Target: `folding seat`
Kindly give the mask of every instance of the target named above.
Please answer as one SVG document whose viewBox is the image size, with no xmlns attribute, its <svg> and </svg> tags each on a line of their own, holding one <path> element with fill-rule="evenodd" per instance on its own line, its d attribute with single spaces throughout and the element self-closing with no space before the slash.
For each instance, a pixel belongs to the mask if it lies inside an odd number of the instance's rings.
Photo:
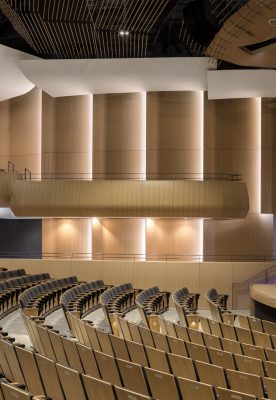
<svg viewBox="0 0 276 400">
<path fill-rule="evenodd" d="M 40 374 L 44 387 L 47 397 L 57 400 L 65 400 L 60 382 L 56 368 L 56 363 L 49 359 L 36 353 L 35 352 L 35 357 Z"/>
<path fill-rule="evenodd" d="M 209 347 L 217 349 L 222 349 L 220 338 L 216 336 L 209 334 L 203 333 L 203 337 L 206 347 Z"/>
<path fill-rule="evenodd" d="M 117 359 L 118 368 L 123 382 L 123 386 L 128 389 L 135 392 L 148 396 L 149 394 L 148 386 L 141 365 L 126 361 Z"/>
<path fill-rule="evenodd" d="M 276 324 L 272 322 L 264 320 L 262 320 L 263 327 L 264 333 L 266 333 L 272 335 L 276 335 Z"/>
<path fill-rule="evenodd" d="M 242 347 L 241 348 L 241 343 L 237 341 L 234 341 L 229 339 L 221 338 L 222 347 L 224 351 L 227 351 L 231 353 L 238 354 L 243 354 Z"/>
<path fill-rule="evenodd" d="M 268 335 L 270 334 L 254 331 L 252 331 L 253 338 L 256 345 L 261 347 L 268 348 L 273 348 L 271 338 L 274 336 Z"/>
<path fill-rule="evenodd" d="M 238 371 L 264 376 L 264 370 L 262 361 L 259 359 L 254 358 L 241 355 L 236 355 L 234 356 Z"/>
<path fill-rule="evenodd" d="M 253 345 L 254 344 L 253 340 L 252 333 L 251 331 L 243 328 L 237 327 L 236 326 L 236 330 L 237 338 L 240 343 L 244 343 Z"/>
<path fill-rule="evenodd" d="M 223 337 L 227 339 L 234 340 L 236 341 L 237 340 L 236 331 L 234 325 L 227 324 L 221 323 L 220 324 L 220 325 Z"/>
<path fill-rule="evenodd" d="M 171 372 L 170 367 L 167 356 L 167 353 L 157 349 L 149 347 L 145 347 L 146 352 L 149 363 L 151 368 L 154 369 L 165 372 L 169 373 Z"/>
<path fill-rule="evenodd" d="M 204 346 L 205 346 L 204 339 L 203 341 L 203 336 L 202 332 L 201 332 L 197 330 L 192 329 L 188 329 L 188 333 L 190 338 L 190 342 Z"/>
<path fill-rule="evenodd" d="M 1 382 L 1 387 L 4 399 L 7 400 L 17 399 L 18 400 L 29 400 L 33 399 L 33 396 L 29 393 L 19 388 L 8 383 Z"/>
<path fill-rule="evenodd" d="M 164 319 L 163 321 L 164 321 L 167 333 L 169 335 L 172 337 L 178 338 L 177 337 L 177 332 L 176 334 L 175 324 L 172 322 Z"/>
<path fill-rule="evenodd" d="M 242 347 L 244 355 L 250 357 L 260 359 L 263 361 L 267 360 L 266 359 L 266 356 L 264 348 L 262 347 L 251 345 L 246 344 L 242 344 Z"/>
<path fill-rule="evenodd" d="M 132 340 L 132 338 L 128 323 L 124 318 L 118 317 L 119 322 L 124 339 L 128 340 Z"/>
<path fill-rule="evenodd" d="M 205 317 L 200 316 L 200 322 L 201 328 L 204 333 L 210 334 L 211 332 L 210 326 L 209 323 L 209 319 Z"/>
<path fill-rule="evenodd" d="M 259 319 L 254 317 L 248 316 L 248 318 L 249 326 L 252 331 L 263 332 L 264 332 L 263 330 L 262 321 Z"/>
<path fill-rule="evenodd" d="M 90 376 L 84 375 L 82 375 L 82 379 L 85 390 L 88 400 L 116 400 L 113 385 L 110 383 Z"/>
<path fill-rule="evenodd" d="M 11 379 L 9 379 L 6 375 L 6 378 L 14 382 L 21 383 L 19 384 L 24 384 L 26 383 L 17 356 L 14 345 L 4 340 L 0 340 L 0 345 L 4 353 L 5 357 L 7 361 L 12 375 Z"/>
<path fill-rule="evenodd" d="M 147 328 L 140 326 L 139 325 L 139 329 L 140 333 L 144 346 L 153 347 L 155 347 L 154 342 L 152 336 L 151 330 Z"/>
<path fill-rule="evenodd" d="M 106 332 L 103 331 L 99 329 L 96 329 L 96 332 L 101 349 L 102 352 L 109 355 L 114 356 L 114 353 L 110 339 L 110 335 Z"/>
<path fill-rule="evenodd" d="M 89 339 L 90 345 L 93 350 L 95 350 L 102 351 L 101 346 L 99 342 L 96 330 L 92 325 L 88 324 L 88 322 L 84 322 L 85 329 L 88 337 Z"/>
<path fill-rule="evenodd" d="M 172 372 L 175 376 L 179 377 L 183 377 L 189 379 L 196 380 L 196 373 L 193 360 L 190 358 L 181 356 L 174 354 L 168 353 L 168 358 Z"/>
<path fill-rule="evenodd" d="M 83 344 L 90 347 L 91 345 L 90 340 L 87 333 L 86 326 L 84 325 L 86 325 L 85 321 L 84 321 L 80 319 L 76 318 L 76 321 L 77 323 L 83 339 Z"/>
<path fill-rule="evenodd" d="M 84 371 L 84 373 L 90 376 L 92 376 L 100 379 L 100 375 L 97 363 L 92 349 L 83 345 L 79 343 L 77 343 L 77 348 L 78 352 Z"/>
<path fill-rule="evenodd" d="M 151 397 L 142 395 L 124 388 L 116 387 L 115 385 L 115 389 L 116 395 L 118 400 L 152 400 L 152 398 Z"/>
<path fill-rule="evenodd" d="M 222 367 L 225 369 L 235 369 L 235 363 L 234 358 L 232 353 L 220 350 L 209 348 L 208 350 L 212 364 Z"/>
<path fill-rule="evenodd" d="M 55 361 L 57 361 L 53 347 L 49 337 L 48 330 L 49 329 L 44 328 L 43 325 L 36 325 L 36 328 L 41 341 L 47 357 Z"/>
<path fill-rule="evenodd" d="M 59 364 L 56 364 L 56 366 L 58 374 L 63 390 L 66 400 L 86 400 L 86 395 L 83 386 L 80 373 L 74 370 L 67 367 L 65 367 Z"/>
<path fill-rule="evenodd" d="M 275 362 L 265 361 L 264 362 L 264 366 L 267 376 L 271 378 L 276 379 L 276 364 Z"/>
<path fill-rule="evenodd" d="M 188 332 L 188 328 L 182 326 L 178 324 L 174 324 L 174 325 L 176 332 L 178 338 L 183 340 L 186 341 L 190 341 L 189 333 Z"/>
<path fill-rule="evenodd" d="M 248 322 L 248 317 L 244 315 L 238 314 L 237 317 L 239 325 L 239 327 L 249 330 L 250 329 L 249 320 Z"/>
<path fill-rule="evenodd" d="M 3 350 L 1 344 L 3 340 L 1 338 L 0 340 L 0 367 L 2 372 L 6 379 L 7 379 L 10 381 L 14 381 L 13 375 L 9 365 L 9 363 Z"/>
<path fill-rule="evenodd" d="M 151 393 L 153 398 L 160 400 L 179 400 L 180 396 L 179 395 L 177 386 L 175 378 L 173 375 L 151 369 L 146 367 L 145 369 L 146 375 L 150 388 Z"/>
<path fill-rule="evenodd" d="M 255 375 L 238 371 L 231 370 L 227 370 L 226 372 L 227 376 L 231 389 L 240 392 L 257 396 L 258 398 L 262 398 L 265 397 L 264 394 L 263 385 L 260 376 Z"/>
<path fill-rule="evenodd" d="M 167 337 L 168 340 L 170 351 L 168 352 L 182 356 L 187 357 L 187 352 L 185 344 L 186 343 L 182 340 L 174 337 L 168 336 Z"/>
<path fill-rule="evenodd" d="M 253 395 L 246 394 L 232 390 L 223 388 L 217 387 L 216 390 L 217 395 L 220 400 L 257 400 L 257 398 Z"/>
<path fill-rule="evenodd" d="M 25 382 L 29 391 L 30 392 L 37 395 L 45 395 L 43 384 L 41 380 L 39 371 L 36 362 L 34 353 L 30 351 L 20 347 L 15 346 L 15 350 L 20 364 L 21 369 L 23 373 Z"/>
<path fill-rule="evenodd" d="M 220 322 L 215 320 L 209 319 L 209 324 L 211 332 L 211 334 L 216 336 L 219 337 L 223 337 L 223 335 L 221 329 L 221 324 Z"/>
<path fill-rule="evenodd" d="M 149 365 L 146 353 L 145 348 L 142 344 L 134 342 L 129 341 L 125 341 L 130 357 L 131 361 L 135 363 L 139 364 L 143 366 L 149 366 Z"/>
<path fill-rule="evenodd" d="M 268 360 L 272 362 L 276 362 L 276 350 L 274 349 L 266 349 L 266 352 Z"/>
<path fill-rule="evenodd" d="M 170 350 L 168 342 L 167 335 L 162 334 L 155 331 L 152 331 L 152 336 L 154 343 L 154 347 L 165 352 L 170 352 Z"/>
<path fill-rule="evenodd" d="M 61 365 L 69 366 L 69 365 L 65 351 L 63 345 L 61 338 L 61 336 L 57 333 L 51 330 L 48 331 L 48 332 L 50 340 L 52 344 L 56 357 L 58 363 L 63 364 Z"/>
<path fill-rule="evenodd" d="M 75 370 L 81 373 L 83 373 L 84 372 L 82 364 L 79 355 L 76 345 L 76 342 L 69 338 L 65 337 L 62 336 L 61 339 L 66 356 L 67 359 L 70 367 Z"/>
<path fill-rule="evenodd" d="M 205 400 L 216 400 L 216 399 L 213 387 L 211 385 L 182 378 L 177 378 L 177 380 L 182 398 L 186 400 L 204 399 Z"/>
<path fill-rule="evenodd" d="M 207 350 L 205 346 L 198 345 L 193 343 L 186 342 L 186 346 L 189 357 L 193 359 L 194 360 L 202 361 L 207 363 L 209 362 L 209 358 Z"/>
<path fill-rule="evenodd" d="M 263 379 L 263 383 L 266 389 L 268 397 L 271 400 L 276 400 L 276 379 L 275 379 L 264 377 Z"/>
<path fill-rule="evenodd" d="M 98 352 L 99 351 L 94 351 L 94 353 L 99 369 L 102 379 L 106 381 L 116 385 L 121 386 L 121 381 L 118 369 L 115 358 L 104 353 Z"/>
<path fill-rule="evenodd" d="M 195 365 L 199 378 L 200 382 L 220 387 L 227 388 L 227 385 L 224 370 L 222 367 L 198 361 L 195 361 Z"/>
<path fill-rule="evenodd" d="M 123 360 L 130 361 L 130 358 L 126 344 L 124 339 L 118 337 L 113 335 L 110 335 L 110 338 L 113 349 L 113 351 L 115 355 L 115 357 Z"/>
</svg>

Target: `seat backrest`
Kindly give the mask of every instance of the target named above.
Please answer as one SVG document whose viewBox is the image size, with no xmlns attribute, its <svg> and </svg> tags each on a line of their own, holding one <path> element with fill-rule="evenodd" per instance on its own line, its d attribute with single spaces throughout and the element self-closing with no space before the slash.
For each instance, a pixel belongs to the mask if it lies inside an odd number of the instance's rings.
<svg viewBox="0 0 276 400">
<path fill-rule="evenodd" d="M 170 367 L 168 362 L 167 355 L 166 353 L 160 350 L 150 347 L 145 347 L 150 366 L 153 369 L 161 371 L 168 373 L 170 373 Z"/>
<path fill-rule="evenodd" d="M 47 396 L 53 399 L 58 400 L 65 400 L 63 392 L 58 375 L 56 368 L 56 363 L 48 358 L 36 353 L 35 356 L 38 367 L 45 390 Z"/>
<path fill-rule="evenodd" d="M 100 375 L 98 367 L 93 350 L 91 348 L 86 346 L 79 343 L 77 343 L 77 348 L 79 355 L 85 374 L 96 378 L 100 379 Z"/>
<path fill-rule="evenodd" d="M 142 365 L 144 367 L 149 365 L 146 353 L 145 348 L 142 344 L 130 341 L 126 341 L 126 343 L 130 357 L 131 361 L 138 364 Z"/>
<path fill-rule="evenodd" d="M 11 399 L 24 400 L 30 400 L 32 399 L 32 395 L 31 394 L 12 385 L 7 383 L 1 382 L 1 387 L 3 394 L 4 398 L 7 400 Z"/>
<path fill-rule="evenodd" d="M 61 337 L 61 339 L 66 356 L 67 359 L 69 364 L 69 367 L 79 372 L 80 373 L 84 373 L 83 368 L 79 355 L 76 345 L 76 342 L 70 339 L 65 337 Z"/>
<path fill-rule="evenodd" d="M 102 379 L 113 384 L 121 386 L 121 381 L 120 377 L 115 358 L 104 353 L 96 351 L 94 351 L 95 356 L 100 372 Z"/>
<path fill-rule="evenodd" d="M 182 356 L 187 357 L 187 352 L 185 344 L 183 340 L 174 337 L 168 336 L 167 337 L 170 349 L 170 351 L 169 352 L 174 354 Z"/>
<path fill-rule="evenodd" d="M 217 389 L 216 387 L 216 392 L 219 397 L 220 400 L 257 400 L 255 396 L 246 394 L 232 390 L 218 387 Z"/>
<path fill-rule="evenodd" d="M 130 359 L 127 347 L 126 346 L 125 340 L 117 336 L 111 335 L 110 334 L 110 338 L 114 353 L 116 358 L 122 359 L 123 360 L 130 361 Z"/>
<path fill-rule="evenodd" d="M 169 361 L 172 372 L 175 376 L 195 380 L 197 379 L 193 360 L 191 358 L 180 356 L 176 354 L 173 354 L 169 353 L 168 356 Z"/>
<path fill-rule="evenodd" d="M 124 388 L 116 387 L 115 386 L 116 395 L 118 400 L 149 400 L 153 399 L 151 397 L 142 395 Z"/>
<path fill-rule="evenodd" d="M 179 395 L 178 390 L 175 379 L 173 375 L 162 372 L 152 369 L 146 367 L 145 370 L 147 378 L 153 398 L 160 400 L 179 400 Z"/>
<path fill-rule="evenodd" d="M 56 358 L 58 363 L 65 366 L 69 366 L 69 365 L 65 351 L 63 345 L 61 338 L 61 336 L 57 333 L 50 330 L 48 332 L 50 340 L 54 350 Z"/>
<path fill-rule="evenodd" d="M 121 375 L 124 387 L 132 391 L 148 396 L 149 394 L 147 383 L 145 379 L 144 373 L 142 368 L 140 365 L 130 362 L 118 359 L 117 358 L 118 369 L 119 367 L 120 375 Z"/>
<path fill-rule="evenodd" d="M 186 342 L 186 345 L 189 356 L 191 358 L 194 360 L 202 361 L 208 363 L 209 361 L 209 359 L 206 347 L 192 343 Z"/>
<path fill-rule="evenodd" d="M 230 352 L 228 352 L 220 350 L 210 348 L 208 349 L 212 364 L 222 367 L 226 369 L 235 369 L 235 364 L 233 356 L 234 355 Z"/>
<path fill-rule="evenodd" d="M 253 339 L 251 331 L 243 328 L 237 327 L 236 326 L 236 331 L 237 337 L 239 342 L 253 345 Z"/>
<path fill-rule="evenodd" d="M 200 382 L 202 382 L 208 384 L 225 388 L 227 388 L 226 378 L 225 377 L 224 370 L 222 367 L 198 361 L 195 361 L 195 364 L 196 368 L 199 378 Z"/>
<path fill-rule="evenodd" d="M 65 396 L 66 400 L 86 400 L 86 396 L 81 379 L 80 373 L 76 371 L 67 367 L 65 367 L 59 364 L 56 364 L 56 366 L 58 374 Z"/>
<path fill-rule="evenodd" d="M 262 383 L 260 376 L 255 375 L 241 372 L 232 370 L 227 370 L 226 372 L 231 389 L 237 391 L 248 394 L 255 395 L 259 398 L 263 398 L 264 397 L 264 393 Z"/>
<path fill-rule="evenodd" d="M 86 375 L 82 375 L 82 379 L 85 389 L 88 400 L 116 400 L 113 386 L 111 383 Z"/>
<path fill-rule="evenodd" d="M 113 348 L 111 343 L 109 334 L 108 333 L 98 329 L 97 328 L 96 332 L 99 343 L 103 353 L 113 356 L 114 356 L 114 353 Z"/>
<path fill-rule="evenodd" d="M 182 378 L 177 378 L 178 383 L 182 397 L 186 400 L 204 399 L 205 400 L 216 400 L 213 388 L 211 385 Z"/>
</svg>

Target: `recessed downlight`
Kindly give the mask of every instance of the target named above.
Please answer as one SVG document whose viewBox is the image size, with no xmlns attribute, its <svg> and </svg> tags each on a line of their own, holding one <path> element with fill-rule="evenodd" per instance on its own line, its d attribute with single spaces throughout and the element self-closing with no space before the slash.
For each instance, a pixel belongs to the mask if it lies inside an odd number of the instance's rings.
<svg viewBox="0 0 276 400">
<path fill-rule="evenodd" d="M 129 35 L 129 31 L 127 30 L 120 30 L 119 33 L 120 36 L 128 36 Z"/>
<path fill-rule="evenodd" d="M 272 18 L 274 19 L 269 19 L 268 22 L 271 26 L 276 26 L 276 18 Z"/>
</svg>

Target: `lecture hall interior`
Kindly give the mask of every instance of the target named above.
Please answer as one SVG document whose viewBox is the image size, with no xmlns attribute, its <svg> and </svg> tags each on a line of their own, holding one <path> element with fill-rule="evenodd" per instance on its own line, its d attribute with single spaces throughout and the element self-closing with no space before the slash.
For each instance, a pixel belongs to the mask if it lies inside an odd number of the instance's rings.
<svg viewBox="0 0 276 400">
<path fill-rule="evenodd" d="M 0 0 L 0 400 L 276 400 L 276 0 Z"/>
</svg>

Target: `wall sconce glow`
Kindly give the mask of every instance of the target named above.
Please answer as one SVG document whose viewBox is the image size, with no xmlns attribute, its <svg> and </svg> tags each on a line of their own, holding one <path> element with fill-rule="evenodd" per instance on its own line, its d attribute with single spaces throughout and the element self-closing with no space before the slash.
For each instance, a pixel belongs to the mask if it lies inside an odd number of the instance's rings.
<svg viewBox="0 0 276 400">
<path fill-rule="evenodd" d="M 100 225 L 100 221 L 99 218 L 95 217 L 92 218 L 92 222 L 93 228 L 94 226 L 97 227 Z"/>
<path fill-rule="evenodd" d="M 141 158 L 141 170 L 142 180 L 146 180 L 146 153 L 147 127 L 146 128 L 147 122 L 147 96 L 146 92 L 141 92 L 141 144 L 140 148 L 142 149 Z"/>
<path fill-rule="evenodd" d="M 140 249 L 141 258 L 140 261 L 145 261 L 146 255 L 146 233 L 147 225 L 146 219 L 143 219 L 142 221 L 142 225 L 143 225 L 141 229 L 140 246 L 141 246 Z"/>
<path fill-rule="evenodd" d="M 204 244 L 204 221 L 203 219 L 199 219 L 198 222 L 198 250 L 197 252 L 199 256 L 199 261 L 202 262 L 203 262 Z"/>
<path fill-rule="evenodd" d="M 257 210 L 260 214 L 261 212 L 261 190 L 262 192 L 261 183 L 261 175 L 262 167 L 261 165 L 262 161 L 261 157 L 262 145 L 262 129 L 261 124 L 262 126 L 261 111 L 261 97 L 257 97 L 259 98 L 256 98 L 257 104 L 257 111 L 256 115 L 257 121 L 256 120 L 257 126 L 257 150 L 258 154 L 257 159 L 257 165 L 256 188 L 257 194 L 256 192 L 257 200 Z"/>
</svg>

